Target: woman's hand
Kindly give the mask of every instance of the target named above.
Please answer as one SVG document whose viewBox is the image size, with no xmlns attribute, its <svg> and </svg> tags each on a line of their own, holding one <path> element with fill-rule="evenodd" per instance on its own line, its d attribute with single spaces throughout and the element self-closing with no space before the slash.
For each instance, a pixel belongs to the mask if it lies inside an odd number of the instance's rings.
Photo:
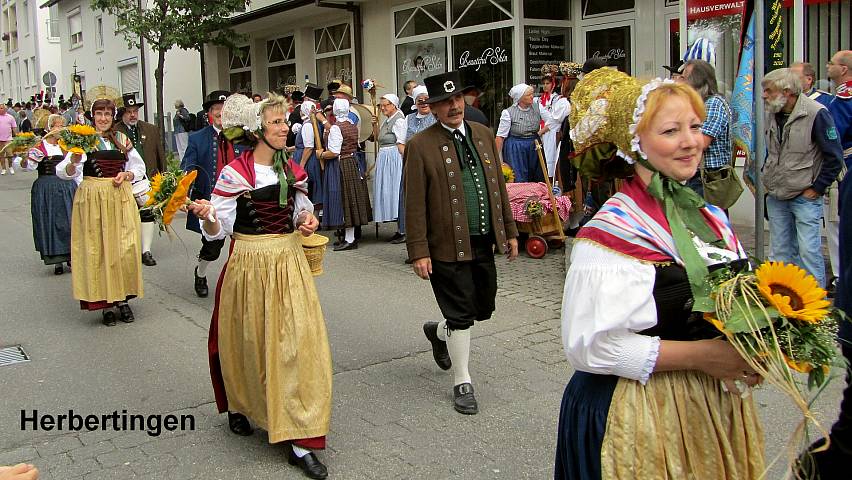
<svg viewBox="0 0 852 480">
<path fill-rule="evenodd" d="M 73 153 L 70 158 L 72 163 L 76 165 L 77 164 L 79 164 L 82 160 L 82 155 L 78 153 Z"/>
<path fill-rule="evenodd" d="M 298 229 L 303 236 L 307 237 L 311 235 L 318 229 L 319 225 L 318 219 L 310 212 L 304 212 L 299 216 L 299 220 L 297 222 Z"/>
<path fill-rule="evenodd" d="M 125 181 L 131 182 L 134 178 L 134 173 L 130 172 L 123 171 L 118 173 L 113 179 L 114 186 L 118 187 Z"/>
<path fill-rule="evenodd" d="M 697 369 L 715 378 L 722 380 L 731 392 L 740 393 L 735 384 L 736 379 L 750 386 L 758 385 L 763 379 L 755 372 L 730 343 L 724 340 L 715 339 L 713 340 L 702 340 L 697 342 L 701 347 L 701 356 L 697 362 Z"/>
<path fill-rule="evenodd" d="M 186 206 L 186 211 L 194 215 L 200 219 L 207 220 L 210 218 L 216 219 L 215 212 L 213 207 L 210 201 L 202 199 L 198 199 Z"/>
</svg>

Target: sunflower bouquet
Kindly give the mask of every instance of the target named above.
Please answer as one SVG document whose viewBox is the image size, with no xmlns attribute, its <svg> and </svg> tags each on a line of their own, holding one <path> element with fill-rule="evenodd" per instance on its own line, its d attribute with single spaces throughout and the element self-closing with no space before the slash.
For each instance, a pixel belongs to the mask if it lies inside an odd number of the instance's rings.
<svg viewBox="0 0 852 480">
<path fill-rule="evenodd" d="M 100 135 L 93 127 L 86 125 L 72 125 L 59 131 L 59 136 L 58 145 L 65 151 L 78 154 L 88 153 L 97 149 Z"/>
<path fill-rule="evenodd" d="M 189 190 L 197 175 L 197 170 L 186 172 L 182 171 L 176 162 L 171 162 L 164 172 L 157 173 L 151 180 L 151 189 L 148 193 L 148 199 L 142 209 L 146 209 L 153 213 L 155 219 L 161 231 L 167 231 L 178 210 L 192 202 L 188 198 Z"/>
<path fill-rule="evenodd" d="M 22 132 L 15 135 L 6 147 L 4 147 L 4 150 L 8 149 L 11 154 L 24 154 L 37 145 L 41 140 L 41 138 L 36 136 L 33 132 Z"/>
<path fill-rule="evenodd" d="M 515 175 L 513 170 L 509 164 L 504 162 L 501 167 L 502 174 L 506 183 L 513 183 L 515 180 Z"/>
<path fill-rule="evenodd" d="M 836 333 L 844 314 L 830 305 L 826 291 L 820 288 L 815 278 L 797 266 L 780 262 L 765 262 L 754 271 L 736 272 L 730 269 L 721 269 L 711 273 L 709 278 L 712 288 L 711 298 L 715 300 L 715 313 L 704 315 L 726 338 L 751 367 L 766 381 L 786 394 L 802 412 L 803 416 L 788 445 L 790 455 L 794 456 L 807 439 L 807 427 L 810 422 L 828 438 L 828 434 L 814 417 L 809 407 L 830 381 L 829 373 L 832 366 L 841 366 L 845 361 L 837 356 Z M 808 376 L 805 381 L 797 372 Z"/>
</svg>

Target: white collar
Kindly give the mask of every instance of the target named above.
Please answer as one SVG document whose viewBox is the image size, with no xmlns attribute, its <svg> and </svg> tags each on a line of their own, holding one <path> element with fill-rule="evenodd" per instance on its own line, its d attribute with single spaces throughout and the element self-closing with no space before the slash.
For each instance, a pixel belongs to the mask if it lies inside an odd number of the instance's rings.
<svg viewBox="0 0 852 480">
<path fill-rule="evenodd" d="M 452 133 L 456 130 L 460 131 L 462 135 L 466 136 L 467 134 L 464 122 L 457 128 L 451 127 L 441 122 L 441 126 Z"/>
<path fill-rule="evenodd" d="M 216 127 L 215 125 L 211 124 L 211 125 L 214 129 L 214 130 L 217 135 L 221 133 L 222 130 L 221 129 Z"/>
</svg>

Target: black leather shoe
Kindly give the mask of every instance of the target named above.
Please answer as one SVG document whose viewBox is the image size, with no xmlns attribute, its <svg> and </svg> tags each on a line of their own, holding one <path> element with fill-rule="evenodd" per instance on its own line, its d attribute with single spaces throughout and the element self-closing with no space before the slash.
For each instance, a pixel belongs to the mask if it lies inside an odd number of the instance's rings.
<svg viewBox="0 0 852 480">
<path fill-rule="evenodd" d="M 57 264 L 59 265 L 55 265 L 54 270 L 54 274 L 57 275 L 62 275 L 64 272 L 64 268 L 62 264 Z"/>
<path fill-rule="evenodd" d="M 319 461 L 313 452 L 309 453 L 302 457 L 297 457 L 293 450 L 292 446 L 288 445 L 287 450 L 288 463 L 291 465 L 298 466 L 308 478 L 321 480 L 327 478 L 328 474 L 326 466 Z"/>
<path fill-rule="evenodd" d="M 336 247 L 333 248 L 333 251 L 338 251 L 353 250 L 358 248 L 358 244 L 357 241 L 353 242 L 348 242 L 344 241 Z"/>
<path fill-rule="evenodd" d="M 115 313 L 111 310 L 102 310 L 102 323 L 107 326 L 113 326 L 117 325 Z"/>
<path fill-rule="evenodd" d="M 409 265 L 413 264 L 413 260 L 412 260 L 409 258 L 408 258 L 403 262 L 407 265 Z"/>
<path fill-rule="evenodd" d="M 253 433 L 253 429 L 248 419 L 243 414 L 232 412 L 228 412 L 228 422 L 230 430 L 235 434 L 242 436 L 248 436 Z"/>
<path fill-rule="evenodd" d="M 464 383 L 454 387 L 454 409 L 458 412 L 467 415 L 478 414 L 478 407 L 473 388 L 470 383 Z"/>
<path fill-rule="evenodd" d="M 152 252 L 143 252 L 142 255 L 141 260 L 142 258 L 142 263 L 147 266 L 153 266 L 157 265 L 157 263 L 154 259 L 151 253 Z"/>
<path fill-rule="evenodd" d="M 437 335 L 438 322 L 426 322 L 423 326 L 423 330 L 426 337 L 432 345 L 433 357 L 437 365 L 443 370 L 447 370 L 451 368 L 452 364 L 445 341 L 439 339 Z"/>
<path fill-rule="evenodd" d="M 209 291 L 206 277 L 202 277 L 197 275 L 197 266 L 194 275 L 195 279 L 194 284 L 194 288 L 196 293 L 198 297 L 205 298 L 208 296 Z"/>
<path fill-rule="evenodd" d="M 390 241 L 391 244 L 401 244 L 406 242 L 406 235 L 402 234 L 395 238 Z"/>
<path fill-rule="evenodd" d="M 395 232 L 393 236 L 387 241 L 390 243 L 394 243 L 401 238 L 404 238 L 404 234 L 403 236 L 400 232 Z"/>
<path fill-rule="evenodd" d="M 125 323 L 131 323 L 135 321 L 134 314 L 127 303 L 118 305 L 119 315 L 120 320 Z"/>
</svg>

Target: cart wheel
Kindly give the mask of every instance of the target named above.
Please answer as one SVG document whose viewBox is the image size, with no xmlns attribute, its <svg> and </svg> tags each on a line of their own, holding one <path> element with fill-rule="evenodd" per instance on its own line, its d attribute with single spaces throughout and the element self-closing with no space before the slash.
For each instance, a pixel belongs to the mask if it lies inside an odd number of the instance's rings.
<svg viewBox="0 0 852 480">
<path fill-rule="evenodd" d="M 527 240 L 525 246 L 526 251 L 530 257 L 537 259 L 543 258 L 546 254 L 548 250 L 548 245 L 544 238 L 536 235 L 531 235 Z"/>
</svg>

